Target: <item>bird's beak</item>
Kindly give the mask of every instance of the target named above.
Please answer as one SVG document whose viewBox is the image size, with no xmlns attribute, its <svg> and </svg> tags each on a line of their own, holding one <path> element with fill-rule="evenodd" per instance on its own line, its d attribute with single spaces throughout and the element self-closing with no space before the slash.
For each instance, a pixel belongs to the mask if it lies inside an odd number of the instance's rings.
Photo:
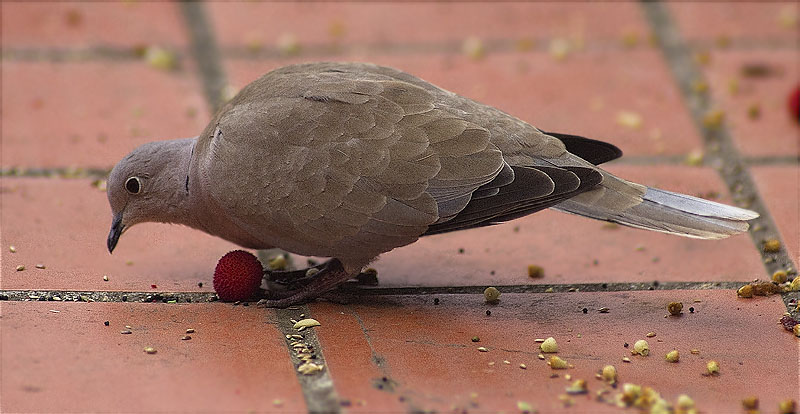
<svg viewBox="0 0 800 414">
<path fill-rule="evenodd" d="M 113 253 L 114 248 L 115 248 L 122 233 L 124 229 L 124 225 L 122 222 L 122 214 L 121 212 L 114 216 L 112 223 L 111 229 L 109 233 L 107 241 L 107 245 L 109 253 Z"/>
</svg>

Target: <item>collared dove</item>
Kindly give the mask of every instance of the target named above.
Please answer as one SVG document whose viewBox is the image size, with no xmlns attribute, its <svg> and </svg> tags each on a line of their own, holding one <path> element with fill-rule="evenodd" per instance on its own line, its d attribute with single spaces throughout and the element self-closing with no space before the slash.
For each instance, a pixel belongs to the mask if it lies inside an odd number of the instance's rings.
<svg viewBox="0 0 800 414">
<path fill-rule="evenodd" d="M 302 255 L 333 258 L 309 278 L 304 271 L 283 274 L 287 289 L 270 291 L 267 306 L 286 306 L 314 298 L 348 279 L 381 254 L 428 235 L 501 223 L 550 207 L 562 211 L 633 227 L 703 239 L 718 239 L 745 231 L 755 212 L 633 183 L 608 173 L 595 165 L 620 157 L 622 152 L 611 144 L 571 135 L 546 132 L 499 110 L 445 90 L 399 70 L 365 63 L 312 63 L 287 66 L 268 73 L 248 85 L 216 114 L 198 138 L 152 142 L 138 147 L 113 168 L 106 185 L 114 220 L 106 244 L 112 252 L 123 232 L 139 222 L 163 222 L 184 224 L 251 249 L 279 248 Z"/>
</svg>

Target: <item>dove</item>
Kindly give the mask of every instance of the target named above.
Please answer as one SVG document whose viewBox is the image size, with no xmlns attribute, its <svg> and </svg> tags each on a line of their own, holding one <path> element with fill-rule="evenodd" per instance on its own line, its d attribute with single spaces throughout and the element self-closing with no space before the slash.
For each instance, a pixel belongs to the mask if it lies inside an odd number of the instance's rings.
<svg viewBox="0 0 800 414">
<path fill-rule="evenodd" d="M 500 110 L 457 95 L 400 70 L 366 63 L 299 63 L 273 70 L 245 87 L 219 110 L 197 138 L 149 142 L 133 150 L 112 169 L 106 185 L 113 219 L 106 246 L 112 253 L 122 233 L 140 222 L 180 223 L 251 249 L 279 248 L 301 255 L 331 258 L 313 271 L 266 272 L 269 287 L 265 306 L 283 307 L 312 300 L 358 274 L 360 270 L 384 252 L 412 243 L 424 236 L 503 223 L 548 208 L 632 227 L 701 239 L 720 239 L 748 230 L 748 221 L 759 216 L 752 211 L 642 185 L 617 177 L 597 166 L 623 155 L 615 145 L 581 136 L 543 131 Z"/>
</svg>

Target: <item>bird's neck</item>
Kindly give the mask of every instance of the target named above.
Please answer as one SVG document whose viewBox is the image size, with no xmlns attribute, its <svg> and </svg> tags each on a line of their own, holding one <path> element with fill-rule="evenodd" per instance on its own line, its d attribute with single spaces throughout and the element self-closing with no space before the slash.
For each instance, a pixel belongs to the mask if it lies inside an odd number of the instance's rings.
<svg viewBox="0 0 800 414">
<path fill-rule="evenodd" d="M 188 138 L 168 141 L 164 141 L 165 151 L 169 152 L 169 158 L 173 161 L 165 165 L 166 170 L 162 175 L 167 181 L 160 186 L 164 192 L 161 196 L 166 202 L 166 208 L 158 214 L 161 222 L 181 224 L 197 228 L 195 216 L 192 211 L 193 196 L 189 190 L 188 178 L 193 149 L 197 138 Z"/>
</svg>

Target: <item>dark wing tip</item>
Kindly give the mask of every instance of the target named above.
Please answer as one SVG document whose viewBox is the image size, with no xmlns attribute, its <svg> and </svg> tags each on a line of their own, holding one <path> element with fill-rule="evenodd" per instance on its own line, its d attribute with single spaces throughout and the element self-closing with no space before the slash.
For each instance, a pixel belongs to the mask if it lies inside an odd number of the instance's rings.
<svg viewBox="0 0 800 414">
<path fill-rule="evenodd" d="M 569 152 L 595 165 L 598 165 L 616 159 L 622 156 L 622 151 L 617 147 L 609 143 L 601 141 L 573 135 L 542 131 L 543 133 L 556 138 L 562 141 Z"/>
</svg>

